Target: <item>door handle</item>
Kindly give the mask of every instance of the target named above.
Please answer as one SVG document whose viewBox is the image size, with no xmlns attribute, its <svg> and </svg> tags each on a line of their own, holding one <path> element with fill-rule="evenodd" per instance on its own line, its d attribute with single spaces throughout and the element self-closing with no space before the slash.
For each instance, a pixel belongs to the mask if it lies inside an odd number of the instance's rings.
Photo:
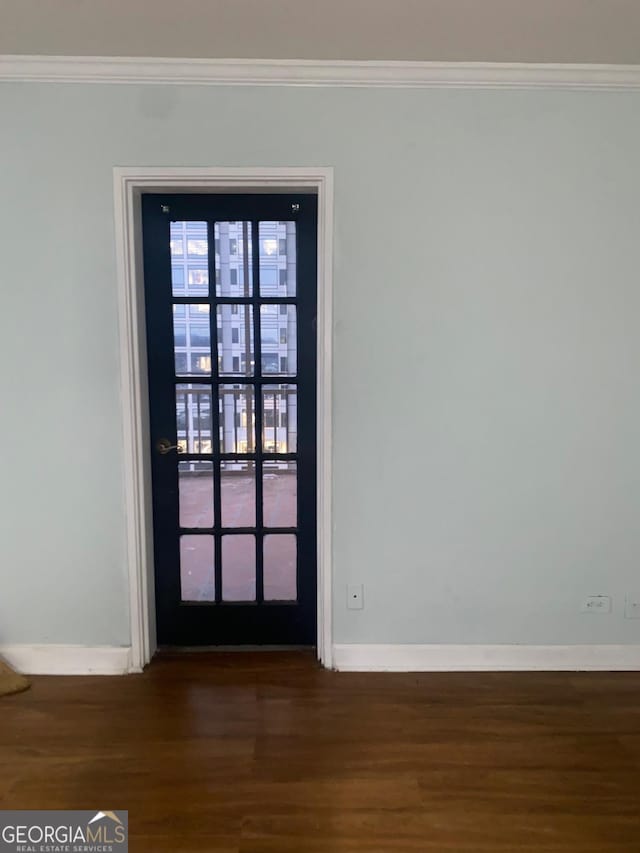
<svg viewBox="0 0 640 853">
<path fill-rule="evenodd" d="M 174 450 L 178 453 L 183 453 L 183 448 L 176 444 L 175 445 L 171 444 L 170 439 L 162 438 L 157 441 L 156 445 L 156 449 L 159 454 L 165 455 Z"/>
</svg>

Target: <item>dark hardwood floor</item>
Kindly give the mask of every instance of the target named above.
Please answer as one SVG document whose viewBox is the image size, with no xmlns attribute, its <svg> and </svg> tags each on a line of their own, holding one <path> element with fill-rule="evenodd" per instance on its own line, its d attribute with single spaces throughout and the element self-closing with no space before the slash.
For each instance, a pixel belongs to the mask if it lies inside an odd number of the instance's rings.
<svg viewBox="0 0 640 853">
<path fill-rule="evenodd" d="M 30 692 L 0 699 L 0 808 L 41 808 L 128 809 L 132 851 L 162 852 L 299 853 L 423 851 L 597 853 L 640 852 L 640 673 L 339 674 L 320 670 L 309 653 L 170 654 L 156 660 L 143 675 L 123 677 L 37 677 Z"/>
</svg>

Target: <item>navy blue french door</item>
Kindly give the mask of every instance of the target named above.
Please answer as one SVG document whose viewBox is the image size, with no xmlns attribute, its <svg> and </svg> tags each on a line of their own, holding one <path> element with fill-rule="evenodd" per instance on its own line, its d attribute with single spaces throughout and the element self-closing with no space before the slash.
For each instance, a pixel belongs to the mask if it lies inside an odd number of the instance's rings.
<svg viewBox="0 0 640 853">
<path fill-rule="evenodd" d="M 316 631 L 316 357 L 317 199 L 309 194 L 145 194 L 142 199 L 146 322 L 152 455 L 154 544 L 158 643 L 165 645 L 315 644 Z"/>
</svg>

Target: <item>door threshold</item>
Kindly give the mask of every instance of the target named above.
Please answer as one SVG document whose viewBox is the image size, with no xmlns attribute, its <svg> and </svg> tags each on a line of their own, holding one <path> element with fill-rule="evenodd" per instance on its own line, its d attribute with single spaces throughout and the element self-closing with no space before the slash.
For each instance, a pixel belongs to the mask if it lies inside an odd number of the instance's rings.
<svg viewBox="0 0 640 853">
<path fill-rule="evenodd" d="M 164 645 L 158 647 L 157 654 L 170 653 L 195 653 L 204 652 L 208 653 L 217 652 L 284 652 L 315 651 L 315 646 L 303 645 L 225 645 L 181 646 Z"/>
</svg>

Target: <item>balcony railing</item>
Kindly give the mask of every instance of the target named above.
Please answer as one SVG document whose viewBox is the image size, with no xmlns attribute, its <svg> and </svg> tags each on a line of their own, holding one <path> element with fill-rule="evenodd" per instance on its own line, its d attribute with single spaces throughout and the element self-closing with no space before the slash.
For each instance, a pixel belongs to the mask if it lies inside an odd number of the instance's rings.
<svg viewBox="0 0 640 853">
<path fill-rule="evenodd" d="M 253 386 L 248 385 L 238 388 L 220 387 L 218 406 L 219 420 L 219 449 L 225 453 L 243 454 L 255 452 L 255 406 Z M 178 443 L 183 452 L 212 454 L 212 420 L 210 388 L 196 385 L 179 386 L 176 395 L 177 432 Z M 293 453 L 297 451 L 297 387 L 291 387 L 263 390 L 262 429 L 262 448 L 264 453 L 272 454 Z"/>
</svg>

